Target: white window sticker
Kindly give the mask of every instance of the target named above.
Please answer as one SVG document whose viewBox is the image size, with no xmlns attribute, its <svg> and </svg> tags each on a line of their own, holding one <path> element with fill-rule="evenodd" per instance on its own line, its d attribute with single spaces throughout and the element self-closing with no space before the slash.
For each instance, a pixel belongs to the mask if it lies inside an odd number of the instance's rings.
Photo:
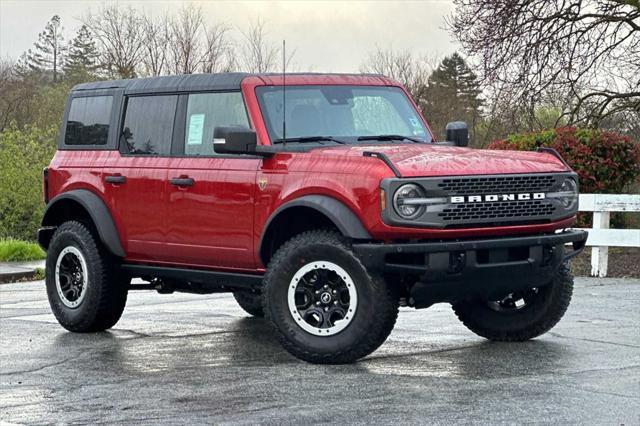
<svg viewBox="0 0 640 426">
<path fill-rule="evenodd" d="M 205 114 L 191 114 L 189 121 L 188 136 L 187 145 L 202 145 L 203 134 L 203 130 L 205 118 Z"/>
</svg>

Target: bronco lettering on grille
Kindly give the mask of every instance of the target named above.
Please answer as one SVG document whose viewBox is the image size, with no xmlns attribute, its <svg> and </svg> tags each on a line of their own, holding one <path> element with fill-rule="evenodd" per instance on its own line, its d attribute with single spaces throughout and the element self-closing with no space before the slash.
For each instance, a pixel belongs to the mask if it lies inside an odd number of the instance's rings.
<svg viewBox="0 0 640 426">
<path fill-rule="evenodd" d="M 480 195 L 458 196 L 452 196 L 450 200 L 451 203 L 468 203 L 485 202 L 508 201 L 540 200 L 546 198 L 545 193 L 519 193 L 517 194 L 500 194 Z"/>
</svg>

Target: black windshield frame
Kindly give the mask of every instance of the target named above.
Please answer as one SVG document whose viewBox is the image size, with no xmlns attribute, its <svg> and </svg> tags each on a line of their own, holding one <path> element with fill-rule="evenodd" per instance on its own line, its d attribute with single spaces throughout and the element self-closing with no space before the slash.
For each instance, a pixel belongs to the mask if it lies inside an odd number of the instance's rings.
<svg viewBox="0 0 640 426">
<path fill-rule="evenodd" d="M 312 85 L 287 85 L 286 88 L 287 93 L 293 90 L 300 89 L 325 89 L 329 87 L 338 86 L 342 88 L 363 89 L 385 89 L 395 91 L 402 96 L 406 102 L 407 108 L 411 110 L 414 114 L 424 132 L 424 143 L 434 143 L 434 137 L 428 124 L 424 119 L 422 115 L 406 92 L 397 86 L 361 85 L 314 84 Z M 260 110 L 263 122 L 266 128 L 269 138 L 269 144 L 274 145 L 274 140 L 280 139 L 280 129 L 274 129 L 264 97 L 264 93 L 274 91 L 282 92 L 282 85 L 265 85 L 255 87 L 255 94 Z M 358 140 L 358 136 L 364 136 L 366 135 L 346 136 L 337 134 L 329 136 L 339 138 L 349 144 L 365 145 L 382 143 L 383 142 L 372 140 Z M 404 143 L 414 143 L 416 142 L 398 140 L 393 142 Z"/>
</svg>

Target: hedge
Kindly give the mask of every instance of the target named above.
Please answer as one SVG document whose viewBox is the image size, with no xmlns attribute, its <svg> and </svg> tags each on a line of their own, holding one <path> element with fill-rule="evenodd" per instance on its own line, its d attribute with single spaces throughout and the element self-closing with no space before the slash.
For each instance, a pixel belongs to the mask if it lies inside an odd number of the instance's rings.
<svg viewBox="0 0 640 426">
<path fill-rule="evenodd" d="M 542 146 L 555 148 L 578 174 L 580 179 L 580 191 L 584 193 L 622 193 L 638 181 L 640 174 L 640 145 L 632 141 L 626 136 L 597 129 L 586 129 L 571 127 L 564 127 L 539 132 L 511 135 L 506 139 L 492 142 L 487 148 L 492 149 L 525 150 L 534 150 Z"/>
<path fill-rule="evenodd" d="M 22 130 L 10 128 L 0 132 L 0 238 L 12 238 L 29 241 L 35 240 L 36 231 L 39 226 L 44 207 L 42 196 L 42 170 L 49 163 L 55 152 L 55 140 L 57 128 L 53 126 L 47 129 L 32 127 Z"/>
</svg>

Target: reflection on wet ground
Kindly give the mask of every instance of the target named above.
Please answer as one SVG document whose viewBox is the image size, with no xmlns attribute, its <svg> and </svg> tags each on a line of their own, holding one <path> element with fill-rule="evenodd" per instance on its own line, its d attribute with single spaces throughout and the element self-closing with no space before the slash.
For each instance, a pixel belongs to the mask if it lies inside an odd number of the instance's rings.
<svg viewBox="0 0 640 426">
<path fill-rule="evenodd" d="M 78 422 L 210 423 L 229 422 L 252 423 L 260 422 L 447 423 L 518 423 L 522 422 L 640 424 L 640 345 L 639 280 L 580 280 L 569 313 L 557 328 L 542 338 L 518 344 L 490 343 L 468 332 L 444 304 L 425 311 L 403 310 L 391 338 L 373 355 L 353 365 L 317 366 L 300 362 L 283 350 L 263 320 L 246 317 L 230 296 L 160 295 L 146 292 L 132 293 L 122 321 L 110 332 L 74 335 L 61 329 L 50 314 L 41 282 L 0 286 L 0 420 L 19 423 Z"/>
</svg>

